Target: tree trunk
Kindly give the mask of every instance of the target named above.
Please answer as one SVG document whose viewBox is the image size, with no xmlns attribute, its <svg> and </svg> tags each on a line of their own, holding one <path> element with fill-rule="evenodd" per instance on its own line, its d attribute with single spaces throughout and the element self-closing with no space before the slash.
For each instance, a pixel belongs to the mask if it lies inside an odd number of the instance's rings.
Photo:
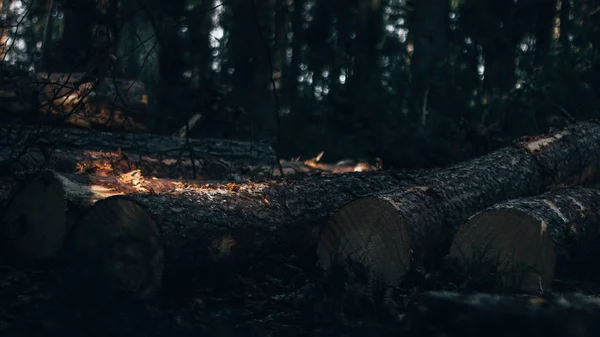
<svg viewBox="0 0 600 337">
<path fill-rule="evenodd" d="M 381 278 L 387 285 L 398 285 L 415 259 L 418 264 L 433 268 L 449 246 L 449 241 L 457 228 L 471 215 L 500 201 L 537 194 L 547 187 L 593 179 L 600 159 L 600 125 L 593 122 L 576 124 L 562 131 L 543 136 L 522 139 L 510 147 L 503 148 L 485 156 L 433 173 L 421 180 L 418 185 L 406 185 L 394 190 L 358 199 L 344 206 L 333 215 L 319 240 L 318 249 L 319 263 L 328 269 L 332 262 L 350 260 L 366 267 L 377 278 Z"/>
<path fill-rule="evenodd" d="M 421 130 L 426 128 L 429 111 L 428 107 L 433 103 L 427 100 L 429 91 L 439 86 L 440 72 L 448 56 L 447 47 L 447 23 L 449 19 L 449 10 L 450 0 L 422 0 L 415 2 L 415 10 L 412 19 L 411 32 L 414 38 L 414 52 L 411 58 L 411 88 L 412 94 L 409 99 L 409 107 L 412 118 L 410 122 L 417 122 Z"/>
<path fill-rule="evenodd" d="M 460 228 L 453 241 L 449 255 L 456 260 L 463 271 L 470 270 L 471 275 L 475 270 L 485 277 L 485 269 L 490 268 L 496 275 L 495 279 L 496 286 L 534 292 L 547 291 L 551 286 L 555 276 L 571 279 L 586 280 L 599 274 L 588 264 L 587 258 L 599 254 L 598 244 L 600 240 L 600 213 L 600 190 L 579 188 L 558 190 L 530 198 L 513 200 L 496 205 L 476 215 Z"/>
</svg>

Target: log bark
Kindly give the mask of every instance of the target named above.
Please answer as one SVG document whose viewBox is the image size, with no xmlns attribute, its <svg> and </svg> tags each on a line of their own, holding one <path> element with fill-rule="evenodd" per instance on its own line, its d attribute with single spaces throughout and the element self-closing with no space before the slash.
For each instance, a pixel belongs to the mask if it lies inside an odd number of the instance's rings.
<svg viewBox="0 0 600 337">
<path fill-rule="evenodd" d="M 7 176 L 17 173 L 51 170 L 61 173 L 84 173 L 102 175 L 118 175 L 139 169 L 145 177 L 195 179 L 206 181 L 230 181 L 263 180 L 269 176 L 281 177 L 280 171 L 271 164 L 259 164 L 253 165 L 239 161 L 229 162 L 223 159 L 211 158 L 195 158 L 183 157 L 175 158 L 162 155 L 144 155 L 121 151 L 92 151 L 75 148 L 66 148 L 48 149 L 39 146 L 26 148 L 0 148 L 0 176 Z M 336 164 L 323 164 L 313 160 L 297 161 L 290 161 L 280 160 L 284 176 L 320 175 L 353 172 L 375 171 L 381 169 L 380 165 L 375 166 L 365 162 L 343 161 Z"/>
<path fill-rule="evenodd" d="M 318 250 L 319 263 L 327 269 L 333 262 L 350 261 L 367 268 L 373 277 L 380 279 L 388 285 L 398 285 L 413 263 L 434 269 L 441 257 L 447 253 L 452 235 L 468 217 L 500 201 L 537 194 L 549 187 L 585 181 L 595 178 L 600 158 L 600 125 L 594 121 L 576 124 L 564 130 L 541 136 L 522 139 L 509 146 L 482 157 L 432 173 L 413 186 L 408 186 L 358 199 L 344 206 L 333 215 L 319 239 Z"/>
<path fill-rule="evenodd" d="M 129 237 L 117 234 L 123 231 L 112 228 L 113 223 L 139 225 L 133 213 L 123 213 L 121 203 L 140 205 L 137 209 L 159 224 L 165 251 L 165 282 L 181 283 L 180 275 L 185 274 L 187 279 L 191 278 L 189 274 L 208 276 L 236 267 L 244 268 L 275 259 L 280 262 L 284 258 L 304 258 L 312 264 L 314 260 L 314 247 L 320 228 L 329 215 L 342 205 L 358 197 L 374 191 L 388 189 L 407 179 L 412 179 L 412 175 L 389 171 L 344 174 L 302 179 L 241 184 L 180 186 L 169 191 L 154 189 L 155 193 L 140 192 L 111 197 L 96 203 L 80 221 L 74 230 L 72 246 L 77 246 L 80 237 L 101 237 L 113 242 L 94 243 L 96 246 L 111 247 L 129 242 Z M 98 273 L 109 273 L 104 277 L 120 280 L 131 279 L 131 273 L 124 276 L 118 268 L 102 270 Z M 114 259 L 104 265 L 122 265 L 121 255 L 105 253 L 101 250 L 89 250 Z M 138 271 L 134 275 L 153 275 L 148 266 L 146 272 Z M 111 233 L 96 234 L 96 230 L 104 230 Z M 147 281 L 137 280 L 130 284 L 141 284 Z M 146 253 L 155 256 L 151 249 Z"/>
<path fill-rule="evenodd" d="M 1 237 L 3 242 L 3 248 L 8 255 L 16 260 L 27 261 L 47 258 L 55 255 L 61 246 L 67 234 L 73 226 L 77 218 L 82 215 L 86 208 L 90 206 L 96 201 L 115 194 L 115 192 L 97 185 L 82 185 L 53 172 L 45 171 L 32 178 L 24 184 L 18 186 L 6 203 L 2 217 Z"/>
<path fill-rule="evenodd" d="M 430 292 L 420 296 L 408 309 L 402 320 L 401 336 L 443 336 L 447 337 L 504 336 L 542 337 L 551 336 L 597 336 L 600 332 L 600 325 L 597 318 L 600 313 L 600 302 L 597 297 L 574 293 L 551 297 L 511 296 L 486 294 L 482 293 L 464 294 L 449 292 Z"/>
<path fill-rule="evenodd" d="M 600 190 L 582 188 L 554 190 L 538 196 L 513 200 L 498 204 L 472 217 L 460 228 L 453 240 L 449 255 L 458 265 L 462 271 L 481 278 L 490 278 L 489 273 L 494 273 L 493 281 L 497 287 L 517 289 L 525 291 L 536 292 L 549 290 L 555 277 L 580 281 L 597 279 L 598 275 L 587 259 L 600 253 Z"/>
<path fill-rule="evenodd" d="M 261 173 L 259 169 L 264 168 L 265 175 L 269 172 L 272 166 L 249 165 L 241 162 L 230 163 L 224 160 L 212 158 L 197 158 L 181 157 L 175 158 L 162 155 L 142 155 L 134 153 L 119 151 L 91 151 L 80 149 L 67 148 L 49 149 L 29 148 L 25 149 L 5 148 L 0 150 L 0 175 L 8 176 L 16 173 L 35 172 L 42 170 L 50 170 L 65 174 L 82 173 L 100 175 L 117 175 L 139 170 L 146 177 L 191 179 L 225 181 L 237 175 L 241 178 L 245 174 L 256 172 Z M 255 179 L 249 176 L 245 179 Z"/>
<path fill-rule="evenodd" d="M 71 128 L 59 128 L 25 125 L 0 125 L 0 146 L 36 146 L 40 143 L 44 143 L 54 148 L 75 148 L 91 150 L 115 151 L 119 150 L 144 155 L 161 155 L 172 158 L 214 158 L 225 159 L 229 161 L 239 161 L 264 164 L 275 161 L 275 152 L 267 142 L 247 142 L 241 141 L 209 138 L 199 139 L 183 139 L 174 137 L 151 134 L 116 132 L 105 132 Z"/>
</svg>

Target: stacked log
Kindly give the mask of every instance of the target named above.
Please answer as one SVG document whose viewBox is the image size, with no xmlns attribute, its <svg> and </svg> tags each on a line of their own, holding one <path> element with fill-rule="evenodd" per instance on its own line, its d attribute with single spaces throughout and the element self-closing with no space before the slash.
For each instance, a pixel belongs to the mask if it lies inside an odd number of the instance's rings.
<svg viewBox="0 0 600 337">
<path fill-rule="evenodd" d="M 600 125 L 595 122 L 583 122 L 547 135 L 522 139 L 509 146 L 479 158 L 432 173 L 417 183 L 355 200 L 344 206 L 334 214 L 320 237 L 318 245 L 318 256 L 320 264 L 326 268 L 337 262 L 361 265 L 371 272 L 372 276 L 389 285 L 399 284 L 413 264 L 429 267 L 436 264 L 447 251 L 453 234 L 471 215 L 501 201 L 538 194 L 551 187 L 577 183 L 595 178 L 600 158 Z"/>
<path fill-rule="evenodd" d="M 69 238 L 72 256 L 100 262 L 91 274 L 106 274 L 106 283 L 118 284 L 143 297 L 159 288 L 163 246 L 165 276 L 192 271 L 210 272 L 214 265 L 234 265 L 262 260 L 274 255 L 313 257 L 315 247 L 321 264 L 326 267 L 339 258 L 357 261 L 383 277 L 389 285 L 400 282 L 414 259 L 421 263 L 445 250 L 455 229 L 474 213 L 501 201 L 536 194 L 546 188 L 594 178 L 600 153 L 600 125 L 591 122 L 577 124 L 565 130 L 533 139 L 526 139 L 482 157 L 449 168 L 414 174 L 385 171 L 309 177 L 305 179 L 222 185 L 203 185 L 197 182 L 181 182 L 164 179 L 149 179 L 134 174 L 125 178 L 88 175 L 85 179 L 53 173 L 54 179 L 71 183 L 43 185 L 39 183 L 23 196 L 16 195 L 13 199 L 44 204 L 44 200 L 56 199 L 56 191 L 68 189 L 91 191 L 93 186 L 100 186 L 114 195 L 97 202 L 98 197 L 86 193 L 88 202 L 71 201 L 77 193 L 59 192 L 62 207 L 38 208 L 36 217 L 28 218 L 27 228 L 45 230 L 45 219 L 55 217 L 56 208 L 65 212 L 59 219 L 77 219 L 74 226 L 68 221 L 53 228 L 74 228 Z M 23 219 L 25 211 L 17 211 L 10 219 Z M 162 239 L 156 240 L 159 231 Z M 97 247 L 109 247 L 104 251 Z"/>
<path fill-rule="evenodd" d="M 552 191 L 538 196 L 513 200 L 498 204 L 473 216 L 460 229 L 454 238 L 450 252 L 451 259 L 459 265 L 458 271 L 480 278 L 489 278 L 493 275 L 493 284 L 499 288 L 507 288 L 530 292 L 548 291 L 555 277 L 580 281 L 597 279 L 598 273 L 589 263 L 588 259 L 600 253 L 600 190 L 584 188 L 572 188 Z"/>
<path fill-rule="evenodd" d="M 12 200 L 29 200 L 24 204 L 40 205 L 55 199 L 56 207 L 35 209 L 35 217 L 27 217 L 29 228 L 40 233 L 27 236 L 34 238 L 45 237 L 52 241 L 44 245 L 56 248 L 60 242 L 54 237 L 64 237 L 64 229 L 73 226 L 70 222 L 66 223 L 64 219 L 77 219 L 68 241 L 67 255 L 80 260 L 78 264 L 85 265 L 86 260 L 102 262 L 87 264 L 86 275 L 106 275 L 104 283 L 127 287 L 136 297 L 146 297 L 159 288 L 162 256 L 161 249 L 165 249 L 165 273 L 170 274 L 212 270 L 214 265 L 238 265 L 276 254 L 314 255 L 313 248 L 323 223 L 340 206 L 356 198 L 375 191 L 388 189 L 414 177 L 409 174 L 387 171 L 312 177 L 300 180 L 269 181 L 254 183 L 215 185 L 164 179 L 147 179 L 139 175 L 120 177 L 79 176 L 49 173 L 56 180 L 70 183 L 46 185 L 32 182 L 26 195 L 17 194 Z M 60 191 L 69 187 L 74 190 L 103 190 L 117 195 L 98 201 L 99 197 L 88 193 L 87 201 L 70 200 L 78 194 Z M 23 205 L 21 209 L 13 207 L 11 219 L 23 218 L 31 212 L 31 206 Z M 46 223 L 49 218 L 60 219 L 50 229 Z M 155 223 L 162 236 L 161 243 L 157 245 Z M 25 244 L 25 239 L 12 244 L 31 246 L 34 242 Z M 52 237 L 41 234 L 53 230 L 58 232 Z M 44 250 L 44 257 L 50 250 Z"/>
</svg>

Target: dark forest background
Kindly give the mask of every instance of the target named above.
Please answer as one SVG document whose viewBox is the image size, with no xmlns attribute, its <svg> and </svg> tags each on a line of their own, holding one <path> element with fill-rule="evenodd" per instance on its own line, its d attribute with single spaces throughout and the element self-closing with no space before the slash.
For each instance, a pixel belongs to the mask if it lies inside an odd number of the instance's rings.
<svg viewBox="0 0 600 337">
<path fill-rule="evenodd" d="M 386 167 L 412 168 L 448 164 L 490 151 L 522 135 L 540 133 L 576 120 L 596 117 L 600 102 L 600 2 L 592 0 L 417 0 L 216 0 L 2 0 L 1 71 L 16 69 L 27 72 L 82 72 L 101 77 L 137 78 L 147 86 L 148 127 L 152 132 L 168 134 L 175 132 L 194 114 L 201 113 L 204 119 L 193 131 L 194 137 L 216 137 L 272 141 L 283 158 L 300 155 L 313 156 L 323 150 L 328 161 L 350 157 L 372 160 L 379 156 Z"/>
</svg>

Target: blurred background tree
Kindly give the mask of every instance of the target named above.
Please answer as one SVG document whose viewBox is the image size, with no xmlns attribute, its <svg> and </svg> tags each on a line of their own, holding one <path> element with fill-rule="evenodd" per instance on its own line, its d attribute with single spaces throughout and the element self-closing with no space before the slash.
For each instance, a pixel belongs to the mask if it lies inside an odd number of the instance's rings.
<svg viewBox="0 0 600 337">
<path fill-rule="evenodd" d="M 490 151 L 521 135 L 544 132 L 550 127 L 560 127 L 571 121 L 596 117 L 600 102 L 600 33 L 600 3 L 596 0 L 518 0 L 490 1 L 468 0 L 156 0 L 1 0 L 0 71 L 17 68 L 29 72 L 86 72 L 101 76 L 139 78 L 148 88 L 149 125 L 155 133 L 174 133 L 192 114 L 201 113 L 204 117 L 192 135 L 199 137 L 218 137 L 278 141 L 281 156 L 314 155 L 325 150 L 325 160 L 332 161 L 349 157 L 372 159 L 379 156 L 387 167 L 414 168 L 449 164 Z"/>
</svg>

